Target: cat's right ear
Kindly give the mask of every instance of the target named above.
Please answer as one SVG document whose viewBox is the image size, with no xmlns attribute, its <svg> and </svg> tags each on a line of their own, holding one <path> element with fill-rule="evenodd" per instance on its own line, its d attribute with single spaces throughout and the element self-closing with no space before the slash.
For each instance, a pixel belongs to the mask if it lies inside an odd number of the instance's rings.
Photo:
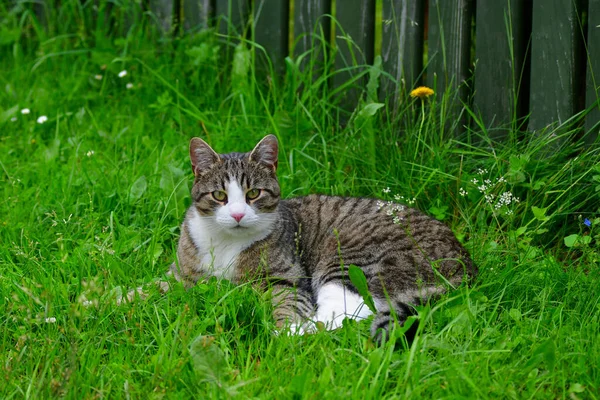
<svg viewBox="0 0 600 400">
<path fill-rule="evenodd" d="M 249 159 L 255 162 L 263 164 L 273 169 L 274 172 L 277 168 L 278 160 L 278 141 L 275 135 L 271 134 L 264 137 L 255 147 L 250 154 Z"/>
<path fill-rule="evenodd" d="M 202 139 L 196 137 L 191 139 L 190 144 L 190 158 L 194 175 L 197 176 L 202 172 L 212 167 L 216 163 L 220 161 L 219 155 Z"/>
</svg>

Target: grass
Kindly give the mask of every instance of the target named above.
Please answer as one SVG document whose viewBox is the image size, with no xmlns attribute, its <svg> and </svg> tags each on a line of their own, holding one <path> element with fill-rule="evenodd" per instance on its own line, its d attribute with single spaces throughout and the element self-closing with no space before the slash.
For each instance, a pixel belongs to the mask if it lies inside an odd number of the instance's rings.
<svg viewBox="0 0 600 400">
<path fill-rule="evenodd" d="M 28 11 L 11 14 L 5 5 L 0 50 L 0 349 L 1 398 L 146 398 L 236 397 L 250 398 L 600 398 L 600 246 L 600 158 L 597 145 L 585 146 L 576 120 L 535 133 L 511 131 L 505 141 L 494 141 L 472 111 L 468 130 L 458 136 L 446 130 L 456 121 L 442 112 L 452 93 L 420 103 L 403 98 L 397 111 L 379 107 L 374 87 L 383 74 L 373 66 L 367 99 L 351 116 L 338 108 L 335 96 L 322 85 L 330 72 L 320 78 L 303 74 L 293 59 L 287 66 L 286 79 L 267 80 L 253 65 L 252 45 L 225 46 L 209 32 L 166 41 L 142 16 L 127 30 L 120 28 L 111 33 L 91 23 L 90 10 L 78 2 L 66 2 L 61 15 L 50 15 L 45 31 Z M 187 291 L 177 287 L 164 296 L 154 292 L 148 300 L 116 306 L 114 295 L 160 276 L 174 259 L 179 226 L 190 200 L 191 173 L 187 153 L 189 138 L 199 135 L 221 152 L 249 150 L 265 133 L 275 133 L 281 140 L 279 176 L 284 197 L 314 193 L 371 196 L 392 199 L 395 194 L 450 225 L 468 248 L 482 271 L 476 283 L 419 309 L 420 329 L 415 341 L 408 347 L 399 332 L 385 347 L 373 346 L 368 335 L 368 322 L 348 322 L 340 330 L 299 337 L 274 336 L 270 307 L 264 296 L 251 288 L 212 280 Z M 494 208 L 501 194 L 508 191 L 521 200 Z M 309 66 L 316 62 L 306 53 Z M 43 114 L 49 121 L 36 123 Z"/>
</svg>

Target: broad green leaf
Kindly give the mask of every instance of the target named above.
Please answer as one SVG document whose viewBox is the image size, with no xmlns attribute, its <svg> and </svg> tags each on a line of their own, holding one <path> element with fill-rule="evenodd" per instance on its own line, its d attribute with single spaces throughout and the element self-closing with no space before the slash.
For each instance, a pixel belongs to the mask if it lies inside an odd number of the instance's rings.
<svg viewBox="0 0 600 400">
<path fill-rule="evenodd" d="M 533 368 L 539 365 L 543 361 L 546 365 L 547 370 L 553 370 L 555 365 L 556 357 L 556 347 L 554 343 L 553 339 L 548 339 L 539 345 L 534 351 L 532 356 L 525 365 L 523 369 Z"/>
<path fill-rule="evenodd" d="M 514 155 L 509 157 L 509 170 L 507 175 L 511 183 L 521 183 L 525 181 L 526 177 L 524 171 L 525 167 L 529 161 L 529 156 L 525 155 L 515 156 Z"/>
<path fill-rule="evenodd" d="M 525 226 L 517 228 L 514 232 L 517 237 L 518 237 L 522 235 L 527 231 L 527 227 Z"/>
<path fill-rule="evenodd" d="M 167 192 L 171 192 L 185 176 L 185 172 L 179 168 L 169 165 L 161 171 L 161 178 L 159 182 L 159 187 Z M 183 185 L 183 186 L 187 193 L 187 186 Z"/>
<path fill-rule="evenodd" d="M 550 370 L 554 369 L 556 358 L 556 347 L 553 339 L 549 339 L 541 344 L 534 352 L 534 354 L 542 354 L 544 360 L 548 369 Z"/>
<path fill-rule="evenodd" d="M 160 256 L 161 256 L 163 252 L 163 248 L 161 245 L 157 244 L 155 249 L 154 252 L 153 257 L 154 261 L 158 260 Z"/>
<path fill-rule="evenodd" d="M 246 46 L 244 42 L 240 42 L 235 48 L 234 53 L 231 71 L 231 82 L 233 91 L 239 93 L 244 93 L 248 86 L 248 76 L 250 71 L 250 67 L 252 63 L 251 51 Z"/>
<path fill-rule="evenodd" d="M 548 209 L 547 207 L 545 208 L 540 208 L 533 206 L 531 208 L 535 218 L 540 221 L 546 221 L 550 219 L 550 218 L 546 216 L 546 213 Z"/>
<path fill-rule="evenodd" d="M 184 51 L 192 60 L 192 64 L 196 67 L 198 67 L 212 63 L 216 63 L 219 57 L 219 47 L 217 46 L 206 43 L 202 43 L 197 46 L 192 47 Z"/>
<path fill-rule="evenodd" d="M 334 382 L 334 374 L 332 368 L 328 365 L 324 366 L 326 367 L 317 375 L 319 376 L 317 382 L 319 386 L 326 390 L 330 387 L 331 387 Z"/>
<path fill-rule="evenodd" d="M 44 157 L 46 161 L 51 161 L 57 158 L 60 152 L 60 146 L 61 142 L 58 138 L 54 138 L 51 142 L 49 146 L 44 150 Z"/>
<path fill-rule="evenodd" d="M 359 112 L 357 116 L 362 118 L 366 118 L 374 116 L 380 108 L 384 107 L 385 104 L 381 103 L 370 103 L 366 105 L 365 105 Z"/>
<path fill-rule="evenodd" d="M 430 207 L 429 212 L 438 220 L 443 220 L 445 219 L 447 215 L 446 213 L 448 209 L 448 206 L 443 205 L 438 207 L 434 206 Z"/>
<path fill-rule="evenodd" d="M 574 246 L 577 241 L 579 237 L 579 235 L 577 234 L 573 234 L 564 238 L 564 244 L 568 247 L 570 248 Z"/>
<path fill-rule="evenodd" d="M 214 337 L 200 335 L 193 340 L 189 347 L 189 351 L 192 361 L 194 369 L 199 378 L 208 382 L 216 385 L 226 390 L 232 390 L 226 386 L 226 382 L 228 366 L 225 353 L 215 342 Z"/>
<path fill-rule="evenodd" d="M 136 201 L 140 199 L 144 194 L 147 188 L 147 181 L 146 176 L 142 175 L 134 182 L 130 190 L 129 197 L 131 202 L 132 201 Z"/>
<path fill-rule="evenodd" d="M 293 398 L 302 398 L 305 393 L 308 384 L 313 383 L 308 371 L 306 370 L 294 376 L 289 383 L 289 390 L 294 394 Z"/>
<path fill-rule="evenodd" d="M 15 105 L 15 106 L 0 113 L 0 123 L 3 123 L 9 120 L 13 116 L 18 114 L 19 109 L 18 105 Z"/>
<path fill-rule="evenodd" d="M 585 387 L 579 383 L 573 383 L 570 387 L 568 391 L 571 393 L 582 393 L 585 391 Z"/>
<path fill-rule="evenodd" d="M 512 319 L 516 321 L 520 321 L 522 317 L 522 315 L 519 309 L 513 308 L 512 307 L 509 311 L 509 315 Z"/>
<path fill-rule="evenodd" d="M 382 103 L 369 103 L 362 107 L 357 114 L 355 119 L 354 124 L 355 129 L 360 129 L 365 126 L 368 122 L 370 118 L 371 118 L 376 114 L 378 110 L 385 105 Z"/>
<path fill-rule="evenodd" d="M 370 293 L 369 293 L 367 281 L 363 271 L 358 267 L 354 265 L 350 265 L 348 270 L 348 274 L 351 281 L 361 296 L 362 296 L 365 303 L 373 313 L 377 312 L 373 299 Z"/>
<path fill-rule="evenodd" d="M 382 72 L 382 59 L 380 55 L 376 55 L 373 65 L 369 69 L 369 80 L 367 84 L 367 95 L 368 101 L 373 102 L 377 102 L 378 98 L 379 79 Z"/>
</svg>

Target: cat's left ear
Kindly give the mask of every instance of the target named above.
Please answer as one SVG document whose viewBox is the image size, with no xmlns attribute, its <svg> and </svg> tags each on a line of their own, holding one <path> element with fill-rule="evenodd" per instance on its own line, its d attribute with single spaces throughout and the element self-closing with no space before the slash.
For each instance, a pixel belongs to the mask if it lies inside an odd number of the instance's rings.
<svg viewBox="0 0 600 400">
<path fill-rule="evenodd" d="M 190 144 L 190 158 L 193 172 L 196 176 L 212 167 L 216 163 L 220 161 L 219 155 L 202 139 L 196 137 L 191 139 Z"/>
<path fill-rule="evenodd" d="M 248 158 L 252 161 L 261 163 L 271 168 L 275 171 L 277 169 L 278 161 L 278 142 L 277 137 L 271 134 L 264 137 L 255 147 Z"/>
</svg>

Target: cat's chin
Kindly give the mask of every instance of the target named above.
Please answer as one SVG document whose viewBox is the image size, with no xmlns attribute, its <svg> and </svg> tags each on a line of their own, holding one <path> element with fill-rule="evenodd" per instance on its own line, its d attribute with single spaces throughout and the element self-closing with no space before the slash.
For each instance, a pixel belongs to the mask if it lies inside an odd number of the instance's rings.
<svg viewBox="0 0 600 400">
<path fill-rule="evenodd" d="M 253 242 L 262 240 L 270 235 L 273 231 L 273 225 L 270 223 L 263 223 L 261 224 L 253 225 L 249 227 L 244 227 L 242 226 L 238 228 L 229 229 L 229 233 L 231 238 L 241 240 L 249 240 Z"/>
<path fill-rule="evenodd" d="M 251 226 L 236 225 L 234 226 L 223 226 L 221 230 L 223 234 L 236 238 L 251 238 L 257 236 L 264 236 L 266 232 L 265 233 L 265 229 L 261 229 L 261 227 L 255 225 Z"/>
<path fill-rule="evenodd" d="M 227 228 L 226 229 L 227 232 L 233 235 L 246 235 L 250 234 L 254 231 L 252 228 L 246 227 L 239 225 Z"/>
</svg>

